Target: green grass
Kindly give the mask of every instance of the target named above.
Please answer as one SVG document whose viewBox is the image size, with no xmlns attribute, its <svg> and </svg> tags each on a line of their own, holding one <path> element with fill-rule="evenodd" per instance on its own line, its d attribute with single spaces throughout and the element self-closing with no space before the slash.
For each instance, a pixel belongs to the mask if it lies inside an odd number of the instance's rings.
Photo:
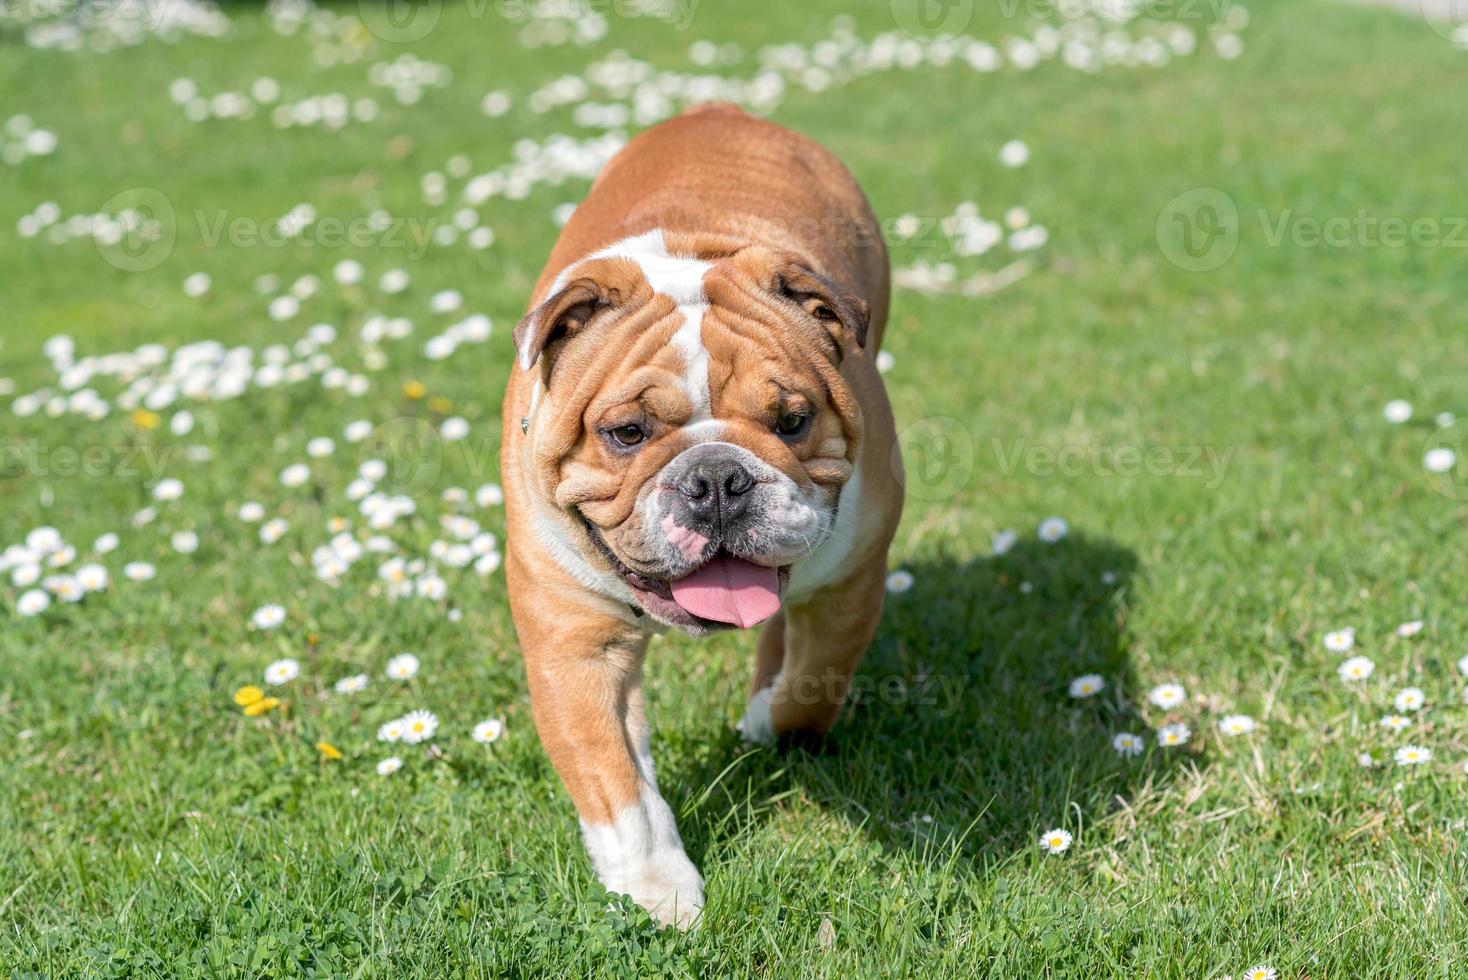
<svg viewBox="0 0 1468 980">
<path fill-rule="evenodd" d="M 466 152 L 478 173 L 510 159 L 515 139 L 577 131 L 564 108 L 541 117 L 524 107 L 532 89 L 616 48 L 683 71 L 694 38 L 740 42 L 745 74 L 760 44 L 820 39 L 844 3 L 699 5 L 689 31 L 618 17 L 598 45 L 521 49 L 516 26 L 452 6 L 429 37 L 346 66 L 312 67 L 305 39 L 276 37 L 255 8 L 235 9 L 236 38 L 153 42 L 98 57 L 32 50 L 0 33 L 0 120 L 24 111 L 62 140 L 55 156 L 0 168 L 0 372 L 23 393 L 55 382 L 40 347 L 63 331 L 87 354 L 208 338 L 261 347 L 330 321 L 343 331 L 332 353 L 356 369 L 356 329 L 373 308 L 416 320 L 361 400 L 308 384 L 192 407 L 200 425 L 187 439 L 137 428 L 121 410 L 101 423 L 0 414 L 0 548 L 49 523 L 83 548 L 103 531 L 122 531 L 110 591 L 29 619 L 12 613 L 19 590 L 0 577 L 0 972 L 13 976 L 888 975 L 1235 977 L 1261 961 L 1288 977 L 1458 977 L 1468 953 L 1464 835 L 1468 717 L 1454 663 L 1468 648 L 1462 553 L 1468 507 L 1423 465 L 1436 413 L 1468 414 L 1468 295 L 1464 247 L 1271 244 L 1267 227 L 1282 216 L 1452 219 L 1463 215 L 1460 86 L 1466 56 L 1416 19 L 1328 3 L 1259 3 L 1236 61 L 1203 50 L 1163 68 L 1076 73 L 1054 63 L 982 76 L 960 66 L 881 73 L 820 93 L 792 89 L 774 118 L 824 140 L 857 172 L 880 215 L 940 217 L 970 198 L 989 216 L 1022 204 L 1052 233 L 1034 272 L 989 300 L 899 291 L 888 331 L 889 386 L 913 461 L 952 436 L 962 469 L 911 498 L 891 559 L 917 582 L 895 597 L 857 681 L 862 691 L 822 753 L 743 751 L 733 733 L 751 664 L 750 637 L 655 641 L 647 678 L 661 784 L 709 888 L 702 929 L 668 934 L 594 882 L 565 793 L 536 741 L 501 576 L 449 573 L 458 623 L 429 601 L 385 602 L 364 561 L 338 590 L 315 581 L 308 561 L 330 518 L 356 516 L 342 495 L 360 455 L 344 443 L 305 489 L 282 489 L 277 472 L 353 419 L 433 418 L 399 389 L 415 379 L 475 425 L 468 442 L 427 447 L 429 469 L 409 474 L 421 515 L 392 533 L 418 554 L 438 535 L 439 490 L 497 480 L 495 431 L 513 324 L 553 240 L 552 209 L 585 193 L 580 181 L 481 209 L 499 237 L 492 250 L 209 246 L 192 214 L 267 220 L 303 201 L 344 220 L 378 207 L 421 221 L 451 213 L 421 202 L 419 176 Z M 290 93 L 369 94 L 365 66 L 407 50 L 452 68 L 454 83 L 405 108 L 377 89 L 384 117 L 339 132 L 273 129 L 265 119 L 186 124 L 165 89 L 184 74 L 211 93 L 270 73 Z M 87 243 L 20 239 L 14 223 L 45 199 L 83 213 L 134 187 L 157 188 L 180 216 L 177 244 L 158 268 L 126 273 Z M 1155 232 L 1166 202 L 1194 187 L 1221 188 L 1242 216 L 1237 251 L 1220 269 L 1187 273 L 1165 259 Z M 397 776 L 376 777 L 376 724 L 421 704 L 441 715 L 440 759 L 415 751 Z M 496 322 L 492 341 L 433 363 L 421 345 L 449 319 L 428 313 L 427 296 L 452 286 Z M 247 720 L 230 695 L 282 655 L 302 660 L 287 713 Z M 268 320 L 254 277 L 313 273 L 329 284 L 291 323 Z M 1182 719 L 1195 733 L 1188 747 L 1120 760 L 1109 736 Z M 1364 686 L 1344 686 L 1320 637 L 1349 624 L 1378 671 Z M 129 530 L 161 459 L 188 492 L 145 529 Z M 286 539 L 267 549 L 233 515 L 250 498 L 292 522 Z M 1430 705 L 1400 737 L 1378 728 L 1395 689 L 1422 686 Z M 1171 715 L 1146 703 L 1146 691 L 1167 679 L 1185 683 L 1191 700 Z M 408 649 L 424 661 L 411 686 L 382 679 L 386 657 Z M 328 273 L 345 256 L 367 265 L 369 287 L 338 291 Z M 984 7 L 968 31 L 995 42 L 1022 26 Z M 1078 836 L 1063 858 L 1041 855 L 1035 836 L 1058 825 Z M 250 631 L 249 613 L 270 601 L 291 612 L 280 631 Z M 509 734 L 491 749 L 470 741 L 469 726 L 503 714 Z M 383 299 L 369 284 L 393 266 L 413 274 L 408 293 Z M 1234 710 L 1260 719 L 1256 735 L 1225 740 L 1215 724 Z M 1109 684 L 1094 702 L 1067 698 L 1068 680 L 1094 671 Z M 329 696 L 331 681 L 361 669 L 375 679 L 355 700 Z M 67 476 L 60 451 L 91 448 L 104 472 Z M 854 12 L 863 37 L 893 28 L 887 3 Z M 1390 750 L 1411 741 L 1433 749 L 1428 766 L 1393 767 Z M 489 121 L 477 103 L 493 87 L 516 95 L 510 115 Z M 997 147 L 1018 136 L 1034 153 L 1026 168 L 1002 169 Z M 1061 544 L 1037 543 L 1034 525 L 1057 513 L 1073 527 Z M 1395 428 L 1380 413 L 1391 397 L 1410 398 L 1419 418 Z M 1108 460 L 1133 451 L 1159 453 L 1139 474 L 1119 474 Z M 214 277 L 209 297 L 187 299 L 179 283 L 196 270 Z M 123 581 L 122 560 L 156 561 L 155 582 Z M 168 531 L 198 530 L 197 555 L 171 554 Z M 1018 528 L 1016 550 L 991 558 L 991 535 Z M 1080 465 L 1054 473 L 1045 453 L 1065 450 Z M 1428 625 L 1411 641 L 1392 631 L 1415 617 Z M 319 760 L 318 738 L 342 748 L 342 762 Z M 213 462 L 189 462 L 185 445 L 211 446 Z M 933 254 L 902 244 L 900 264 Z"/>
</svg>

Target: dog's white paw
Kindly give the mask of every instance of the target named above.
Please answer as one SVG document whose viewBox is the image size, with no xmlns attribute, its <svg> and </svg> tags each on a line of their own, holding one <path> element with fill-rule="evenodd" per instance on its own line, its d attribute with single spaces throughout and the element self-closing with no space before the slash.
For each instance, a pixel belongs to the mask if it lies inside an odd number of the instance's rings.
<svg viewBox="0 0 1468 980">
<path fill-rule="evenodd" d="M 615 889 L 623 891 L 664 926 L 672 926 L 680 930 L 687 930 L 697 924 L 705 903 L 702 877 L 689 859 L 681 853 L 665 855 L 642 870 L 625 883 L 625 888 Z"/>
<path fill-rule="evenodd" d="M 582 827 L 590 858 L 599 879 L 608 891 L 627 895 L 664 925 L 686 930 L 695 924 L 704 906 L 703 879 L 683 849 L 671 811 L 652 785 L 646 785 L 639 801 L 625 808 L 613 823 L 597 825 L 583 822 Z"/>
<path fill-rule="evenodd" d="M 768 684 L 750 698 L 743 716 L 737 726 L 738 732 L 745 741 L 769 747 L 775 744 L 776 738 L 771 715 L 771 700 L 774 690 L 780 679 L 778 673 Z"/>
</svg>

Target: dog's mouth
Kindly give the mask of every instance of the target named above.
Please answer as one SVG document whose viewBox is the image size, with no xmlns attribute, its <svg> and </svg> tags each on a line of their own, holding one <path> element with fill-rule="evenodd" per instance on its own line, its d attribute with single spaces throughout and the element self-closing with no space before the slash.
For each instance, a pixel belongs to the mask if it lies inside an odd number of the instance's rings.
<svg viewBox="0 0 1468 980">
<path fill-rule="evenodd" d="M 654 579 L 636 572 L 619 559 L 594 526 L 586 522 L 589 536 L 614 570 L 632 589 L 642 611 L 665 623 L 699 633 L 732 628 L 749 628 L 767 620 L 777 614 L 789 580 L 790 566 L 761 565 L 723 550 L 717 552 L 689 574 L 673 580 Z"/>
</svg>

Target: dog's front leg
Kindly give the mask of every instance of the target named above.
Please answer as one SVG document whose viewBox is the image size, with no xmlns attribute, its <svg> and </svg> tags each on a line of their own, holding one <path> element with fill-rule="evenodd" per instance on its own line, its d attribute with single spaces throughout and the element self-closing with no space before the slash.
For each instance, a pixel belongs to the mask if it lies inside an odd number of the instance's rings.
<svg viewBox="0 0 1468 980">
<path fill-rule="evenodd" d="M 543 745 L 579 811 L 584 838 L 597 876 L 609 890 L 626 894 L 665 925 L 687 928 L 696 922 L 704 905 L 703 880 L 685 852 L 671 810 L 658 791 L 640 685 L 645 637 L 616 618 L 587 609 L 575 611 L 562 607 L 553 615 L 517 622 L 526 660 L 534 718 Z"/>
</svg>

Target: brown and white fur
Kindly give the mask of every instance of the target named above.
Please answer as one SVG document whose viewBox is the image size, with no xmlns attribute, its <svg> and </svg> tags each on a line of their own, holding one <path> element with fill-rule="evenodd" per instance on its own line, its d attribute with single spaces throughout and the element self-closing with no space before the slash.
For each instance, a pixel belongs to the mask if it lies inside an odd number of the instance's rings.
<svg viewBox="0 0 1468 980">
<path fill-rule="evenodd" d="M 857 183 L 832 154 L 806 138 L 724 104 L 699 107 L 639 135 L 609 163 L 563 229 L 515 335 L 519 355 L 504 401 L 502 463 L 508 534 L 506 570 L 512 612 L 525 657 L 536 728 L 577 809 L 595 872 L 609 889 L 629 895 L 665 924 L 693 925 L 705 904 L 703 879 L 684 851 L 672 812 L 659 793 L 639 679 L 647 636 L 670 626 L 701 636 L 745 615 L 711 621 L 688 611 L 674 586 L 714 561 L 778 584 L 778 610 L 762 627 L 748 706 L 739 727 L 746 739 L 768 744 L 792 733 L 825 733 L 838 717 L 850 675 L 872 639 L 882 610 L 887 550 L 901 513 L 902 477 L 890 406 L 874 363 L 889 307 L 889 265 L 875 219 Z"/>
</svg>

